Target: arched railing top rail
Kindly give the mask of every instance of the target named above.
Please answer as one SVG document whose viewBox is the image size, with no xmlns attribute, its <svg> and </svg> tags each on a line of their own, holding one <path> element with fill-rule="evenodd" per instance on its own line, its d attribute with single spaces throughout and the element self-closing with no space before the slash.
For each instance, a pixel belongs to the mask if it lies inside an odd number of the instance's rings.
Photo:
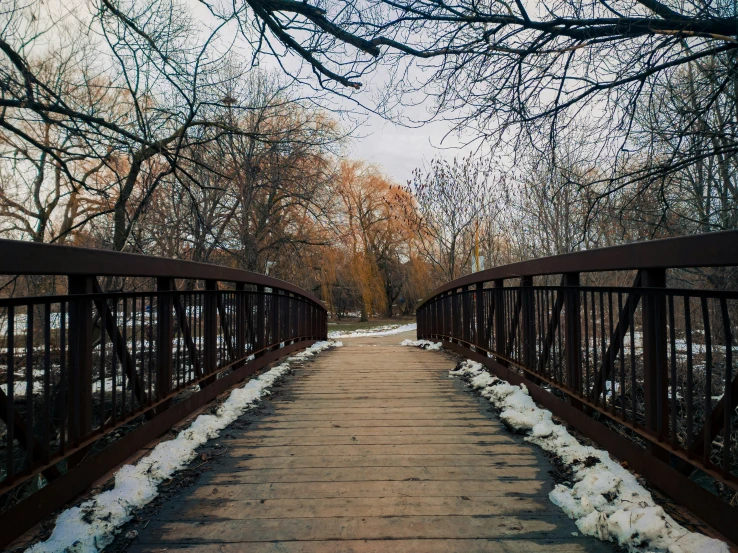
<svg viewBox="0 0 738 553">
<path fill-rule="evenodd" d="M 724 231 L 689 236 L 661 239 L 564 254 L 525 261 L 488 269 L 459 278 L 442 285 L 431 292 L 426 302 L 436 295 L 455 289 L 480 283 L 503 279 L 561 274 L 573 272 L 579 273 L 630 270 L 665 269 L 701 267 L 738 266 L 738 231 Z"/>
<path fill-rule="evenodd" d="M 217 266 L 140 255 L 0 239 L 0 275 L 66 277 L 67 287 L 54 278 L 29 278 L 0 290 L 0 548 L 75 496 L 190 413 L 274 360 L 327 338 L 327 312 L 316 296 L 287 282 L 254 273 Z M 104 291 L 97 277 L 146 277 L 131 291 Z"/>
<path fill-rule="evenodd" d="M 11 275 L 65 275 L 69 276 L 86 275 L 100 276 L 169 278 L 203 280 L 250 284 L 275 288 L 297 294 L 322 306 L 322 302 L 311 293 L 288 282 L 261 274 L 217 265 L 138 254 L 60 245 L 0 239 L 0 274 Z"/>
<path fill-rule="evenodd" d="M 457 279 L 436 289 L 417 309 L 418 338 L 443 342 L 447 348 L 480 362 L 503 379 L 527 385 L 533 398 L 620 458 L 736 543 L 738 539 L 738 404 L 738 232 L 730 231 L 646 242 L 544 258 L 494 268 Z M 618 285 L 624 270 L 637 270 L 632 286 Z M 543 275 L 562 275 L 559 285 L 537 285 Z M 595 285 L 581 285 L 581 273 L 598 273 Z M 670 270 L 700 267 L 701 271 L 681 271 L 677 279 L 667 279 Z M 721 282 L 720 291 L 708 283 Z M 679 282 L 679 288 L 669 287 L 669 282 Z"/>
</svg>

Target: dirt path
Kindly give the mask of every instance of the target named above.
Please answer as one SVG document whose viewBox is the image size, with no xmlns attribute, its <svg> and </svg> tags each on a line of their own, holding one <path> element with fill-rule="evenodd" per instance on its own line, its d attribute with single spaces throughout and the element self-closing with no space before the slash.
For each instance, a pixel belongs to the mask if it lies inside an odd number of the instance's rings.
<svg viewBox="0 0 738 553">
<path fill-rule="evenodd" d="M 194 485 L 170 499 L 133 542 L 129 551 L 239 552 L 411 552 L 614 551 L 611 545 L 577 535 L 577 527 L 546 497 L 553 485 L 548 472 L 552 467 L 534 448 L 508 432 L 485 411 L 489 406 L 462 389 L 447 374 L 455 363 L 448 355 L 398 346 L 413 333 L 377 338 L 344 339 L 345 346 L 322 354 L 293 377 L 273 402 L 271 411 L 246 429 L 229 430 L 228 450 L 218 464 Z"/>
</svg>

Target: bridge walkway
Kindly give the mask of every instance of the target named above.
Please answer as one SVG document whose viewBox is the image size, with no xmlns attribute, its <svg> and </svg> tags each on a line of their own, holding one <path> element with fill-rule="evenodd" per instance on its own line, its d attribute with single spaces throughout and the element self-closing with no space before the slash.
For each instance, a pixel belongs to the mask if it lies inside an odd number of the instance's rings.
<svg viewBox="0 0 738 553">
<path fill-rule="evenodd" d="M 613 545 L 578 535 L 576 525 L 546 497 L 553 486 L 548 461 L 532 446 L 509 433 L 488 411 L 488 405 L 464 390 L 447 372 L 455 366 L 451 356 L 398 345 L 413 334 L 345 339 L 344 347 L 325 352 L 296 372 L 270 401 L 268 412 L 247 425 L 235 425 L 219 439 L 228 449 L 210 471 L 203 473 L 197 483 L 171 497 L 133 541 L 129 551 L 144 552 L 186 550 L 191 553 L 230 552 L 423 552 L 577 552 L 614 551 Z"/>
</svg>

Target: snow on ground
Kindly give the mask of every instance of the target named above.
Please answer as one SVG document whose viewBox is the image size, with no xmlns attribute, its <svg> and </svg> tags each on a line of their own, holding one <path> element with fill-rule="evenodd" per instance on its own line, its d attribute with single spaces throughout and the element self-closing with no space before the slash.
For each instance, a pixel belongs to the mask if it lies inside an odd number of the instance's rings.
<svg viewBox="0 0 738 553">
<path fill-rule="evenodd" d="M 500 418 L 504 424 L 516 432 L 525 435 L 525 439 L 557 457 L 574 471 L 573 484 L 570 488 L 558 483 L 548 497 L 572 519 L 583 534 L 596 537 L 601 540 L 615 542 L 633 552 L 650 551 L 662 551 L 670 553 L 685 553 L 697 551 L 705 553 L 728 553 L 729 549 L 725 543 L 685 529 L 664 512 L 663 508 L 657 505 L 648 491 L 638 483 L 635 476 L 610 458 L 609 454 L 602 450 L 580 444 L 563 426 L 553 422 L 551 412 L 537 406 L 524 385 L 516 386 L 489 374 L 482 364 L 466 359 L 449 375 L 462 378 L 501 411 Z M 405 340 L 401 345 L 416 345 L 413 341 Z"/>
<path fill-rule="evenodd" d="M 352 331 L 344 333 L 337 331 L 332 331 L 327 334 L 330 339 L 341 338 L 368 337 L 376 337 L 393 335 L 418 329 L 416 323 L 411 324 L 401 325 L 388 325 L 371 328 Z"/>
<path fill-rule="evenodd" d="M 133 512 L 150 502 L 158 493 L 158 485 L 186 466 L 196 456 L 196 449 L 215 437 L 264 396 L 269 394 L 269 388 L 280 378 L 290 371 L 289 363 L 303 361 L 328 348 L 343 346 L 341 342 L 326 341 L 318 343 L 287 359 L 279 365 L 231 392 L 230 396 L 218 409 L 215 414 L 205 414 L 198 416 L 192 424 L 171 440 L 159 443 L 148 456 L 144 457 L 135 465 L 124 465 L 115 473 L 115 488 L 98 494 L 88 501 L 64 511 L 58 517 L 52 534 L 47 541 L 38 543 L 27 549 L 26 553 L 47 553 L 57 552 L 84 553 L 100 551 L 112 541 L 117 529 L 131 518 Z"/>
<path fill-rule="evenodd" d="M 442 342 L 433 343 L 433 342 L 426 340 L 411 340 L 407 339 L 400 343 L 403 346 L 410 346 L 419 347 L 426 350 L 435 351 L 442 349 Z"/>
</svg>

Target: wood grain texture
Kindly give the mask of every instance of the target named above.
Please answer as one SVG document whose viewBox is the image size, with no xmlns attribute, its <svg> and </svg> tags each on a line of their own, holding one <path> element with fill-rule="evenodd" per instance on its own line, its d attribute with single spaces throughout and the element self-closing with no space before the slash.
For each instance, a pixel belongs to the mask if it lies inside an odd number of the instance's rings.
<svg viewBox="0 0 738 553">
<path fill-rule="evenodd" d="M 447 376 L 455 361 L 447 355 L 398 346 L 408 334 L 379 338 L 345 339 L 343 347 L 322 354 L 294 374 L 271 403 L 272 410 L 245 429 L 228 429 L 227 452 L 197 483 L 166 503 L 130 547 L 132 551 L 143 552 L 186 550 L 190 553 L 233 552 L 239 551 L 296 553 L 379 552 L 437 553 L 464 552 L 589 552 L 614 551 L 612 545 L 579 535 L 575 524 L 547 498 L 553 484 L 548 473 L 550 466 L 535 448 L 508 432 L 485 411 L 487 407 Z"/>
</svg>

